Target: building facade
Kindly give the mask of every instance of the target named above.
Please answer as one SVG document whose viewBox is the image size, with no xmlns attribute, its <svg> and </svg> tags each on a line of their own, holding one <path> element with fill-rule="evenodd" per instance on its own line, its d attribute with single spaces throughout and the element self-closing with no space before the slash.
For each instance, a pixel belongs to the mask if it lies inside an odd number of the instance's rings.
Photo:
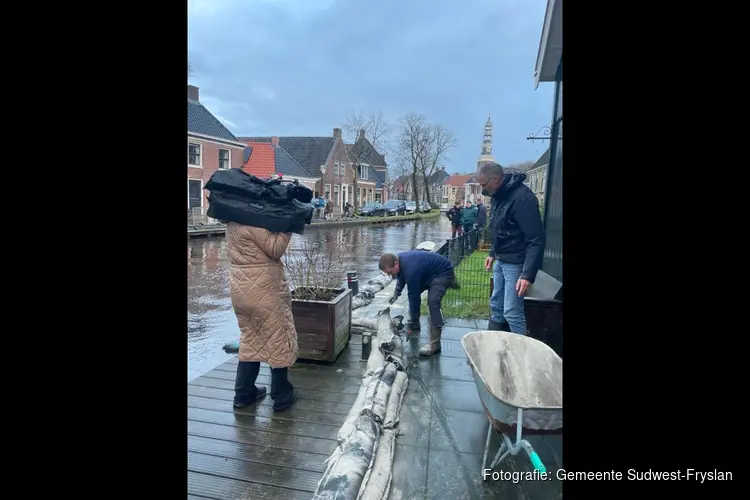
<svg viewBox="0 0 750 500">
<path fill-rule="evenodd" d="M 241 142 L 205 107 L 199 101 L 199 87 L 188 85 L 188 148 L 187 202 L 189 223 L 211 223 L 205 216 L 208 207 L 207 194 L 204 190 L 204 186 L 216 170 L 242 167 L 245 144 Z"/>
<path fill-rule="evenodd" d="M 562 20 L 563 0 L 548 0 L 535 70 L 535 83 L 546 82 L 553 83 L 555 87 L 554 99 L 552 105 L 552 119 L 549 156 L 546 185 L 544 196 L 544 221 L 546 236 L 546 245 L 542 270 L 563 282 L 563 208 L 562 113 L 563 104 L 562 89 Z"/>
<path fill-rule="evenodd" d="M 544 206 L 547 181 L 547 174 L 550 155 L 550 149 L 547 149 L 531 168 L 526 173 L 527 177 L 524 182 L 535 194 L 541 206 Z"/>
</svg>

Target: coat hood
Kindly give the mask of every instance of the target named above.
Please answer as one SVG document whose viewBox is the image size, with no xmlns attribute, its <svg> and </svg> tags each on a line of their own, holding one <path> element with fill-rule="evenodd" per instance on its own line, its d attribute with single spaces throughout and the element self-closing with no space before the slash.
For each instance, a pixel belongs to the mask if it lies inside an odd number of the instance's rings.
<svg viewBox="0 0 750 500">
<path fill-rule="evenodd" d="M 512 172 L 512 173 L 504 175 L 502 182 L 500 187 L 494 196 L 498 198 L 502 198 L 509 192 L 513 190 L 522 185 L 524 181 L 527 177 L 525 173 Z"/>
</svg>

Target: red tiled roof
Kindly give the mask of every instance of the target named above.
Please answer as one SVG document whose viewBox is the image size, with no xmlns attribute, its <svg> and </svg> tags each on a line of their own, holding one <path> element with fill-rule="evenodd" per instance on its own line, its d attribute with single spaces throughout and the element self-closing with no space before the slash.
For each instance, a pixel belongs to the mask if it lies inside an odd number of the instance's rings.
<svg viewBox="0 0 750 500">
<path fill-rule="evenodd" d="M 443 181 L 443 185 L 459 187 L 465 185 L 472 176 L 470 175 L 454 175 Z"/>
<path fill-rule="evenodd" d="M 257 177 L 265 179 L 271 178 L 275 173 L 275 150 L 271 143 L 251 142 L 247 144 L 253 148 L 250 157 L 243 167 L 244 171 Z"/>
</svg>

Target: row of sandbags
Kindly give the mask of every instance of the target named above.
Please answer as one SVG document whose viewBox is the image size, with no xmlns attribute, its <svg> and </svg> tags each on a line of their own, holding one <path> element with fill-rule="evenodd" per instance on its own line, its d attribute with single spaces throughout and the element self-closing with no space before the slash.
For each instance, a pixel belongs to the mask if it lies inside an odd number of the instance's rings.
<svg viewBox="0 0 750 500">
<path fill-rule="evenodd" d="M 392 277 L 381 272 L 378 276 L 372 279 L 368 280 L 366 284 L 360 288 L 357 294 L 352 297 L 352 310 L 362 307 L 371 303 L 375 295 L 388 285 L 392 281 Z"/>
<path fill-rule="evenodd" d="M 402 340 L 394 326 L 401 322 L 391 320 L 390 311 L 387 307 L 377 318 L 377 332 L 372 341 L 373 348 L 368 359 L 367 369 L 363 377 L 363 383 L 354 404 L 338 434 L 339 444 L 327 461 L 327 466 L 312 500 L 383 500 L 387 498 L 390 489 L 393 459 L 400 409 L 408 384 L 407 367 L 403 359 Z"/>
</svg>

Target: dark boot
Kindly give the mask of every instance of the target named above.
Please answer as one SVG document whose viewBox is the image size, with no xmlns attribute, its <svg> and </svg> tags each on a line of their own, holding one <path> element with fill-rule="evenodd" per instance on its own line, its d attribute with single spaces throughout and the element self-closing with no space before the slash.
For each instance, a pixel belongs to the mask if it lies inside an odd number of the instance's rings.
<svg viewBox="0 0 750 500">
<path fill-rule="evenodd" d="M 509 324 L 505 321 L 499 323 L 489 319 L 488 330 L 495 331 L 504 331 L 509 332 L 510 330 Z"/>
<path fill-rule="evenodd" d="M 239 361 L 238 365 L 235 383 L 235 395 L 233 405 L 236 408 L 242 408 L 250 405 L 258 401 L 266 396 L 267 391 L 265 387 L 256 387 L 255 382 L 259 373 L 260 366 L 260 362 L 245 362 Z"/>
<path fill-rule="evenodd" d="M 429 340 L 419 351 L 420 356 L 430 356 L 441 351 L 441 341 L 442 327 L 431 327 L 430 332 Z"/>
<path fill-rule="evenodd" d="M 292 385 L 288 380 L 288 368 L 272 368 L 271 371 L 272 382 L 271 391 L 271 396 L 274 402 L 273 407 L 273 411 L 283 411 L 292 406 L 296 399 L 296 394 Z"/>
<path fill-rule="evenodd" d="M 421 330 L 421 326 L 419 320 L 414 321 L 410 320 L 408 324 L 407 333 L 409 335 L 416 333 L 417 335 L 419 334 Z"/>
</svg>

